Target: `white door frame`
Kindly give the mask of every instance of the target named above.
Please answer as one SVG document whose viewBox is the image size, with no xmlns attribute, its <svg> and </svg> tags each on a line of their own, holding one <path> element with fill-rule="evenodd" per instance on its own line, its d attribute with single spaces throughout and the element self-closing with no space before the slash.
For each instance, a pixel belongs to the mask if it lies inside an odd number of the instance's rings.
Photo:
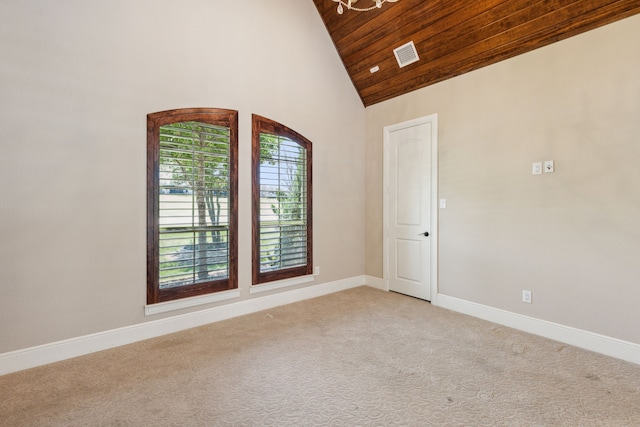
<svg viewBox="0 0 640 427">
<path fill-rule="evenodd" d="M 438 192 L 438 114 L 434 114 L 383 127 L 383 135 L 383 271 L 384 289 L 389 292 L 389 226 L 388 222 L 389 216 L 389 198 L 388 194 L 390 161 L 389 151 L 391 132 L 428 123 L 431 123 L 431 174 L 430 227 L 429 231 L 431 264 L 430 277 L 431 303 L 437 306 L 438 288 Z"/>
</svg>

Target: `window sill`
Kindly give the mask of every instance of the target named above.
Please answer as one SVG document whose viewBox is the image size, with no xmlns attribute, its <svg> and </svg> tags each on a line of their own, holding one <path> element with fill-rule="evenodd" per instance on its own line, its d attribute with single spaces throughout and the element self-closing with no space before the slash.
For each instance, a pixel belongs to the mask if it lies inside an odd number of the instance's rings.
<svg viewBox="0 0 640 427">
<path fill-rule="evenodd" d="M 165 302 L 149 305 L 145 305 L 145 316 L 149 316 L 196 306 L 238 298 L 240 295 L 240 289 L 233 289 L 233 290 L 218 292 L 211 294 Z"/>
<path fill-rule="evenodd" d="M 304 275 L 306 276 L 295 277 L 297 278 L 285 279 L 251 286 L 250 290 L 250 294 L 254 294 L 269 291 L 283 288 L 305 283 L 314 282 L 314 275 Z"/>
</svg>

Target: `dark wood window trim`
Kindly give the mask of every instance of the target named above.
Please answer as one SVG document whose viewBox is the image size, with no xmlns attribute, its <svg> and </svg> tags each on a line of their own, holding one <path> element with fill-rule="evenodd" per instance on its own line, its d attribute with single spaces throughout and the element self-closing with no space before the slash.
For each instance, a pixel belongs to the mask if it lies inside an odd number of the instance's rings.
<svg viewBox="0 0 640 427">
<path fill-rule="evenodd" d="M 254 114 L 252 118 L 252 248 L 253 269 L 252 280 L 253 285 L 312 274 L 313 265 L 312 256 L 312 239 L 313 235 L 312 220 L 312 142 L 293 130 L 273 120 Z M 306 150 L 306 264 L 301 266 L 261 272 L 260 267 L 261 260 L 260 243 L 261 181 L 260 177 L 261 169 L 260 165 L 261 155 L 261 137 L 263 133 L 288 139 L 298 144 Z"/>
<path fill-rule="evenodd" d="M 238 203 L 238 111 L 212 108 L 193 108 L 164 111 L 150 114 L 147 117 L 147 304 L 151 304 L 238 288 L 237 271 L 238 243 L 237 237 L 238 221 L 237 211 Z M 160 178 L 160 130 L 161 126 L 182 122 L 198 122 L 228 128 L 229 132 L 228 208 L 229 212 L 228 227 L 228 273 L 226 278 L 194 284 L 161 289 L 159 283 L 159 262 L 160 255 L 159 242 L 160 226 L 159 222 Z"/>
</svg>

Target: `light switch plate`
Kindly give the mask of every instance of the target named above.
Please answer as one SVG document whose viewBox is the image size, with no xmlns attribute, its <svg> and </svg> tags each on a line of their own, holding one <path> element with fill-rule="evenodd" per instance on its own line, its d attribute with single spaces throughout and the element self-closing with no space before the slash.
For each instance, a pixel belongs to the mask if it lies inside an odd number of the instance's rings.
<svg viewBox="0 0 640 427">
<path fill-rule="evenodd" d="M 532 171 L 533 175 L 538 175 L 542 174 L 542 163 L 540 162 L 534 162 L 532 166 Z"/>
</svg>

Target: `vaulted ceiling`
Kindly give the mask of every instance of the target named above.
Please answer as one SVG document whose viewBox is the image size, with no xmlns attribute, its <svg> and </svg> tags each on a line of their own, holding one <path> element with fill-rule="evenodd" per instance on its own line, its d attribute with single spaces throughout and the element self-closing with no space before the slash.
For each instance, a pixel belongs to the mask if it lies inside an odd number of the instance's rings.
<svg viewBox="0 0 640 427">
<path fill-rule="evenodd" d="M 366 107 L 371 105 L 488 65 L 532 50 L 635 14 L 640 12 L 640 0 L 402 0 L 384 3 L 382 8 L 366 12 L 358 12 L 345 9 L 343 14 L 338 14 L 336 0 L 313 0 L 359 95 Z M 393 50 L 412 40 L 420 60 L 400 68 Z M 358 0 L 356 7 L 368 7 L 375 4 L 375 0 Z"/>
</svg>

